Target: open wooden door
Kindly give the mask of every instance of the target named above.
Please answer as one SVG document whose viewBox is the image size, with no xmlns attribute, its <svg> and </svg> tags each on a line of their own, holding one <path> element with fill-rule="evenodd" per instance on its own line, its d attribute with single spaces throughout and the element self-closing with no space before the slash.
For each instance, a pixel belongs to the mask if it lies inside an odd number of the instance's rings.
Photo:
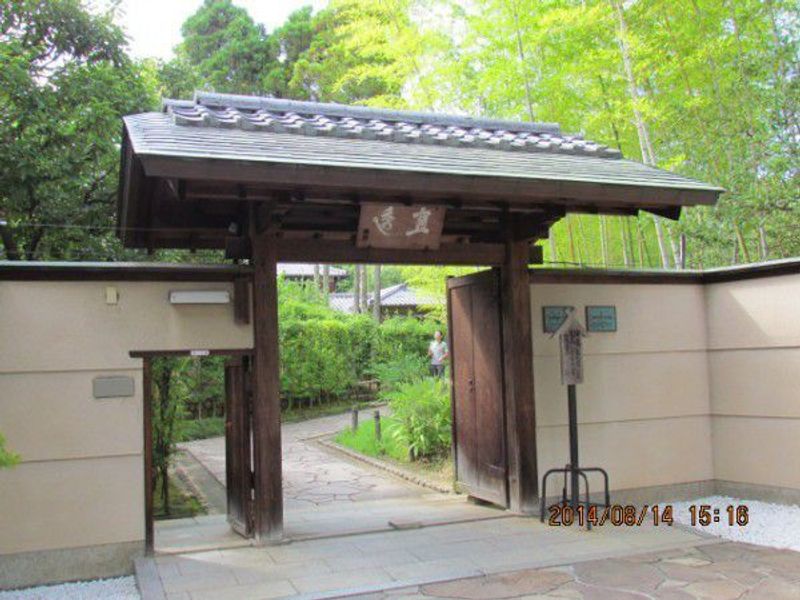
<svg viewBox="0 0 800 600">
<path fill-rule="evenodd" d="M 504 405 L 503 352 L 499 287 L 499 274 L 495 270 L 450 280 L 448 286 L 449 329 L 451 360 L 454 456 L 457 482 L 469 495 L 508 508 L 508 473 L 506 451 L 506 430 Z"/>
<path fill-rule="evenodd" d="M 225 366 L 226 422 L 226 466 L 227 512 L 228 520 L 233 530 L 245 537 L 253 537 L 253 495 L 251 407 L 252 389 L 250 374 L 250 358 L 246 356 L 237 356 L 230 359 Z"/>
</svg>

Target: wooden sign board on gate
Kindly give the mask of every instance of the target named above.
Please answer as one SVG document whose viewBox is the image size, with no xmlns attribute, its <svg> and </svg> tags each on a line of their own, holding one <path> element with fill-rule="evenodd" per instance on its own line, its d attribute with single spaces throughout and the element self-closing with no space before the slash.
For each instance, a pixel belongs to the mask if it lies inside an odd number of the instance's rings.
<svg viewBox="0 0 800 600">
<path fill-rule="evenodd" d="M 379 203 L 365 203 L 361 205 L 357 241 L 357 247 L 366 247 L 400 249 L 438 249 L 440 245 L 446 207 L 440 206 L 415 204 L 411 205 Z"/>
</svg>

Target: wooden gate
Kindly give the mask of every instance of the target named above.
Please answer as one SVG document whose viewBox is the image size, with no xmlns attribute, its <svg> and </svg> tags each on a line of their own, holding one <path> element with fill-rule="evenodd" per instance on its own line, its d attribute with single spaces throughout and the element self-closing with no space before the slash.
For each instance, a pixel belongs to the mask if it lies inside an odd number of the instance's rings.
<svg viewBox="0 0 800 600">
<path fill-rule="evenodd" d="M 457 482 L 469 495 L 508 508 L 508 474 L 506 450 L 506 431 L 504 401 L 503 352 L 498 271 L 492 270 L 470 276 L 448 280 L 449 331 L 451 363 L 454 455 Z"/>
<path fill-rule="evenodd" d="M 228 520 L 233 530 L 246 537 L 253 537 L 253 493 L 251 409 L 252 389 L 250 373 L 250 356 L 236 356 L 227 361 L 225 366 L 226 420 L 226 472 L 227 512 Z"/>
</svg>

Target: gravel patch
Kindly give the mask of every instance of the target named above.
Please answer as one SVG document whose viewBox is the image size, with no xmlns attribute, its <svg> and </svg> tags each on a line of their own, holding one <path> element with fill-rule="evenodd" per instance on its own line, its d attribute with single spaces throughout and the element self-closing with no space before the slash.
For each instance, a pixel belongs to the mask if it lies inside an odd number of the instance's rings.
<svg viewBox="0 0 800 600">
<path fill-rule="evenodd" d="M 719 509 L 720 522 L 705 526 L 695 525 L 695 529 L 728 540 L 782 549 L 800 550 L 800 505 L 785 505 L 721 496 L 713 496 L 685 502 L 673 502 L 675 521 L 691 527 L 691 515 L 689 506 L 705 504 L 710 505 L 713 509 Z M 730 505 L 736 506 L 743 505 L 748 506 L 749 522 L 746 526 L 729 526 L 726 507 Z"/>
<path fill-rule="evenodd" d="M 101 600 L 141 600 L 133 576 L 109 579 L 86 581 L 48 586 L 44 586 L 4 592 L 0 592 L 0 600 Z"/>
</svg>

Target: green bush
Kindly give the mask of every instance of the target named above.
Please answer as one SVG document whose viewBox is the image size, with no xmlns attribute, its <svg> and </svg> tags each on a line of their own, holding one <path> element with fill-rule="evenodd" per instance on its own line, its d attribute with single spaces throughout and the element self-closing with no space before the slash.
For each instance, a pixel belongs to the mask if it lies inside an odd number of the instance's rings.
<svg viewBox="0 0 800 600">
<path fill-rule="evenodd" d="M 341 400 L 347 397 L 358 382 L 370 377 L 377 377 L 383 390 L 395 389 L 400 383 L 424 377 L 428 345 L 439 324 L 430 320 L 424 321 L 411 317 L 393 317 L 378 325 L 370 315 L 345 315 L 332 310 L 325 303 L 324 296 L 312 285 L 300 285 L 282 280 L 279 285 L 279 310 L 281 365 L 281 391 L 290 411 L 299 406 Z"/>
<path fill-rule="evenodd" d="M 436 378 L 426 378 L 415 382 L 401 384 L 397 389 L 386 394 L 392 413 L 391 417 L 398 427 L 392 429 L 392 434 L 408 448 L 411 459 L 429 458 L 445 454 L 451 447 L 451 416 L 449 387 L 443 380 Z"/>
<path fill-rule="evenodd" d="M 380 397 L 385 400 L 388 393 L 394 391 L 401 385 L 422 379 L 427 373 L 427 361 L 425 355 L 409 354 L 399 354 L 385 362 L 377 364 L 373 367 L 374 374 L 380 384 Z"/>
<path fill-rule="evenodd" d="M 400 461 L 406 461 L 408 457 L 408 450 L 402 441 L 394 434 L 398 424 L 389 418 L 381 417 L 381 424 L 382 437 L 379 441 L 375 435 L 375 423 L 373 418 L 362 421 L 355 432 L 349 428 L 336 435 L 335 441 L 362 454 L 375 457 L 388 456 Z"/>
<path fill-rule="evenodd" d="M 221 417 L 209 417 L 201 419 L 182 419 L 177 422 L 177 427 L 176 442 L 183 442 L 225 435 L 225 418 Z"/>
<path fill-rule="evenodd" d="M 432 320 L 422 320 L 412 317 L 394 317 L 384 321 L 380 326 L 374 357 L 375 363 L 385 363 L 402 354 L 426 357 L 429 345 L 436 329 L 443 330 L 441 324 Z"/>
<path fill-rule="evenodd" d="M 9 468 L 17 464 L 20 459 L 19 455 L 6 449 L 5 444 L 5 439 L 0 433 L 0 468 Z"/>
</svg>

